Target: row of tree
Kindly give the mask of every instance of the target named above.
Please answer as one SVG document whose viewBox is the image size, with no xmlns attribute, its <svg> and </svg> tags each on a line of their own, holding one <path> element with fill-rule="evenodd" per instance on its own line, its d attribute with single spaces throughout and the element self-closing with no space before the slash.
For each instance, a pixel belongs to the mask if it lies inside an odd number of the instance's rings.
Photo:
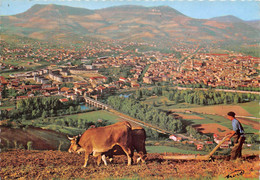
<svg viewBox="0 0 260 180">
<path fill-rule="evenodd" d="M 57 117 L 59 118 L 40 118 L 36 120 L 35 124 L 41 125 L 45 125 L 54 124 L 63 127 L 72 127 L 80 129 L 88 129 L 92 127 L 98 127 L 110 125 L 111 123 L 108 122 L 108 120 L 104 120 L 100 119 L 94 122 L 87 119 L 77 118 L 67 118 L 61 117 L 63 118 Z"/>
<path fill-rule="evenodd" d="M 203 84 L 196 83 L 198 84 L 178 84 L 179 87 L 197 88 L 201 88 L 216 89 L 224 89 L 237 90 L 248 91 L 252 91 L 259 92 L 260 91 L 260 87 L 245 87 L 239 86 L 235 88 L 226 86 L 218 86 L 215 88 L 202 83 Z"/>
<path fill-rule="evenodd" d="M 136 99 L 140 100 L 143 98 L 148 97 L 154 95 L 160 96 L 164 96 L 168 98 L 168 100 L 173 101 L 177 104 L 178 103 L 185 102 L 191 104 L 205 105 L 226 104 L 234 104 L 246 102 L 255 100 L 259 100 L 259 95 L 256 94 L 246 93 L 225 92 L 212 90 L 197 90 L 199 89 L 191 90 L 184 90 L 170 89 L 167 87 L 164 88 L 160 87 L 155 87 L 150 90 L 148 89 L 140 89 L 135 92 L 135 95 Z"/>
<path fill-rule="evenodd" d="M 130 96 L 131 97 L 126 98 L 117 96 L 110 96 L 107 101 L 107 103 L 115 109 L 119 111 L 127 114 L 133 117 L 141 120 L 158 126 L 164 129 L 174 132 L 181 132 L 185 129 L 181 121 L 173 118 L 172 116 L 168 116 L 166 113 L 159 110 L 153 107 L 143 103 L 139 103 L 135 98 Z"/>
<path fill-rule="evenodd" d="M 71 101 L 64 103 L 60 102 L 58 97 L 33 97 L 31 98 L 23 99 L 16 102 L 16 106 L 15 109 L 9 111 L 5 110 L 1 110 L 0 118 L 1 120 L 6 119 L 26 119 L 28 120 L 40 117 L 46 118 L 52 116 L 68 114 L 72 114 L 81 112 L 81 108 L 78 101 Z"/>
<path fill-rule="evenodd" d="M 175 101 L 175 103 L 185 102 L 191 104 L 206 105 L 227 104 L 234 104 L 246 102 L 255 100 L 259 100 L 259 96 L 255 94 L 236 93 L 230 92 L 223 92 L 211 90 L 203 91 L 205 90 L 180 90 L 182 91 L 176 90 L 173 90 L 169 91 L 163 91 L 162 95 L 166 97 L 171 101 Z"/>
</svg>

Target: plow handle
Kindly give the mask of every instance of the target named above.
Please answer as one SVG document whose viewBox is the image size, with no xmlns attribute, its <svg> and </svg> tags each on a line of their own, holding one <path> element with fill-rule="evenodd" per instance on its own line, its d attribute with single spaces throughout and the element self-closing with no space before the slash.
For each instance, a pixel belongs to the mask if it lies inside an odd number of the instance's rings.
<svg viewBox="0 0 260 180">
<path fill-rule="evenodd" d="M 214 153 L 226 140 L 228 136 L 225 136 L 219 144 L 210 152 L 208 156 L 211 157 Z"/>
</svg>

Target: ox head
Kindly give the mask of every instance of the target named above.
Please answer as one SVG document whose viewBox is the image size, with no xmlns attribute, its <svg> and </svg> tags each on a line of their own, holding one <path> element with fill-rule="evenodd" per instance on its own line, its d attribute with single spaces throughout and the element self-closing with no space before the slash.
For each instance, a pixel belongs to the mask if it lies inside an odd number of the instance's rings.
<svg viewBox="0 0 260 180">
<path fill-rule="evenodd" d="M 68 136 L 69 141 L 70 139 L 71 144 L 69 149 L 68 150 L 69 153 L 76 152 L 77 152 L 77 149 L 78 151 L 81 147 L 78 143 L 81 136 L 82 135 L 80 135 L 71 137 Z"/>
</svg>

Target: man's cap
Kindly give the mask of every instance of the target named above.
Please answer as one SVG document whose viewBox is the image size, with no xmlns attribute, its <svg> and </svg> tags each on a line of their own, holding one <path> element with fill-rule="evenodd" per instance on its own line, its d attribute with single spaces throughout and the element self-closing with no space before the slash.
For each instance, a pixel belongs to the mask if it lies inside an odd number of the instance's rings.
<svg viewBox="0 0 260 180">
<path fill-rule="evenodd" d="M 235 117 L 236 114 L 235 113 L 231 111 L 232 112 L 228 112 L 227 115 L 230 116 Z"/>
</svg>

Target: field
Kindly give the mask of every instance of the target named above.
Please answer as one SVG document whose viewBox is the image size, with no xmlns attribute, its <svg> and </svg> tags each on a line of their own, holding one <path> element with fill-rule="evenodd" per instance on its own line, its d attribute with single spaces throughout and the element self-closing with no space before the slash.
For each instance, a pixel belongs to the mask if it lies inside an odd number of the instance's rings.
<svg viewBox="0 0 260 180">
<path fill-rule="evenodd" d="M 253 101 L 255 102 L 252 102 L 240 104 L 240 106 L 252 115 L 253 117 L 260 118 L 260 105 L 258 101 Z"/>
<path fill-rule="evenodd" d="M 260 118 L 260 114 L 259 113 L 260 109 L 259 102 L 255 101 L 246 103 L 242 103 L 234 105 L 221 105 L 203 106 L 194 104 L 180 103 L 176 104 L 172 101 L 169 101 L 166 97 L 160 96 L 161 97 L 156 96 L 152 96 L 152 97 L 147 98 L 144 102 L 151 105 L 155 102 L 157 108 L 164 110 L 169 110 L 179 112 L 183 112 L 188 110 L 194 112 L 205 114 L 215 114 L 219 115 L 224 116 L 228 113 L 226 112 L 232 111 L 237 112 L 238 117 L 239 116 L 252 116 L 258 118 Z M 166 105 L 163 103 L 166 102 Z"/>
<path fill-rule="evenodd" d="M 91 112 L 78 114 L 72 115 L 67 115 L 66 118 L 77 119 L 81 119 L 79 118 L 86 119 L 89 121 L 95 121 L 99 119 L 107 120 L 112 123 L 116 123 L 118 118 L 119 117 L 108 112 L 103 110 L 98 110 L 100 111 L 95 111 Z"/>
<path fill-rule="evenodd" d="M 225 136 L 226 133 L 230 131 L 230 129 L 219 124 L 213 123 L 209 123 L 211 124 L 204 124 L 194 125 L 193 127 L 198 131 L 204 134 L 213 133 L 218 134 L 220 136 Z"/>
<path fill-rule="evenodd" d="M 259 118 L 259 113 L 260 107 L 257 101 L 250 102 L 246 103 L 242 103 L 234 105 L 224 105 L 202 106 L 194 104 L 180 103 L 176 104 L 172 101 L 169 101 L 166 97 L 160 96 L 154 96 L 147 98 L 144 102 L 150 105 L 154 105 L 155 107 L 164 111 L 172 112 L 170 113 L 175 116 L 177 115 L 182 118 L 182 122 L 186 125 L 191 125 L 196 127 L 200 132 L 208 134 L 208 133 L 212 134 L 215 133 L 220 136 L 224 136 L 228 131 L 232 129 L 231 123 L 225 116 L 229 111 L 233 111 L 237 113 L 237 118 L 243 125 L 244 129 L 246 133 L 258 133 L 260 129 Z M 250 118 L 254 116 L 256 118 Z"/>
<path fill-rule="evenodd" d="M 1 142 L 1 150 L 3 151 L 8 148 L 24 149 L 28 149 L 28 142 L 32 141 L 31 147 L 32 149 L 45 150 L 67 150 L 69 146 L 69 142 L 66 135 L 61 133 L 56 132 L 51 130 L 47 130 L 39 128 L 32 127 L 16 128 L 11 128 L 0 126 L 1 132 L 0 136 Z"/>
<path fill-rule="evenodd" d="M 184 119 L 192 119 L 203 120 L 204 118 L 200 116 L 194 114 L 192 115 L 181 113 L 174 113 L 176 114 L 183 118 Z"/>
<path fill-rule="evenodd" d="M 230 111 L 238 112 L 237 113 L 237 115 L 242 116 L 253 116 L 245 110 L 245 109 L 238 105 L 215 105 L 213 106 L 208 106 L 196 107 L 192 107 L 188 109 L 190 111 L 199 113 L 204 114 L 214 114 L 224 116 Z M 187 110 L 186 108 L 184 109 L 170 109 L 173 111 L 183 111 Z"/>
<path fill-rule="evenodd" d="M 138 164 L 134 163 L 131 167 L 126 165 L 127 158 L 124 156 L 116 156 L 113 161 L 106 166 L 102 164 L 98 167 L 94 158 L 91 156 L 87 167 L 82 169 L 84 155 L 70 154 L 68 152 L 54 151 L 37 151 L 15 150 L 0 153 L 1 163 L 1 170 L 0 175 L 1 179 L 16 179 L 20 178 L 25 179 L 219 179 L 223 179 L 229 175 L 233 175 L 236 174 L 237 178 L 243 178 L 258 179 L 260 167 L 259 166 L 259 156 L 249 156 L 243 157 L 243 161 L 229 161 L 220 156 L 214 161 L 184 161 L 164 160 L 160 158 L 164 154 L 153 153 L 149 153 L 145 164 Z M 136 158 L 134 155 L 134 161 Z"/>
<path fill-rule="evenodd" d="M 49 117 L 47 118 L 49 122 L 47 123 L 42 122 L 42 120 L 41 118 L 33 120 L 34 121 L 27 121 L 23 122 L 23 124 L 28 125 L 32 125 L 38 127 L 40 127 L 44 129 L 48 129 L 56 131 L 62 133 L 70 135 L 75 135 L 84 132 L 85 129 L 82 129 L 74 127 L 69 127 L 61 125 L 59 125 L 56 123 L 49 123 L 52 122 L 58 121 L 61 119 L 66 119 L 76 121 L 79 119 L 82 119 L 86 121 L 87 122 L 95 122 L 100 119 L 108 121 L 108 123 L 112 124 L 117 122 L 121 119 L 116 115 L 112 114 L 106 111 L 100 110 L 99 111 L 95 111 L 91 112 L 83 113 L 68 115 L 56 117 Z"/>
<path fill-rule="evenodd" d="M 193 124 L 199 124 L 214 123 L 218 123 L 226 127 L 231 128 L 231 122 L 224 116 L 228 113 L 226 112 L 232 111 L 237 112 L 237 119 L 242 123 L 244 127 L 247 132 L 256 132 L 260 130 L 260 127 L 259 120 L 255 119 L 256 120 L 242 117 L 238 117 L 241 116 L 253 116 L 243 108 L 240 106 L 236 105 L 230 106 L 232 105 L 220 105 L 218 106 L 212 106 L 200 107 L 192 108 L 172 109 L 170 110 L 177 113 L 181 112 L 180 115 L 181 117 L 181 113 L 189 111 L 192 112 L 189 114 L 194 114 L 200 117 L 200 118 L 196 118 L 192 117 L 192 118 L 188 117 L 184 118 L 185 120 L 189 121 Z M 201 119 L 201 118 L 203 118 L 205 119 Z"/>
</svg>

